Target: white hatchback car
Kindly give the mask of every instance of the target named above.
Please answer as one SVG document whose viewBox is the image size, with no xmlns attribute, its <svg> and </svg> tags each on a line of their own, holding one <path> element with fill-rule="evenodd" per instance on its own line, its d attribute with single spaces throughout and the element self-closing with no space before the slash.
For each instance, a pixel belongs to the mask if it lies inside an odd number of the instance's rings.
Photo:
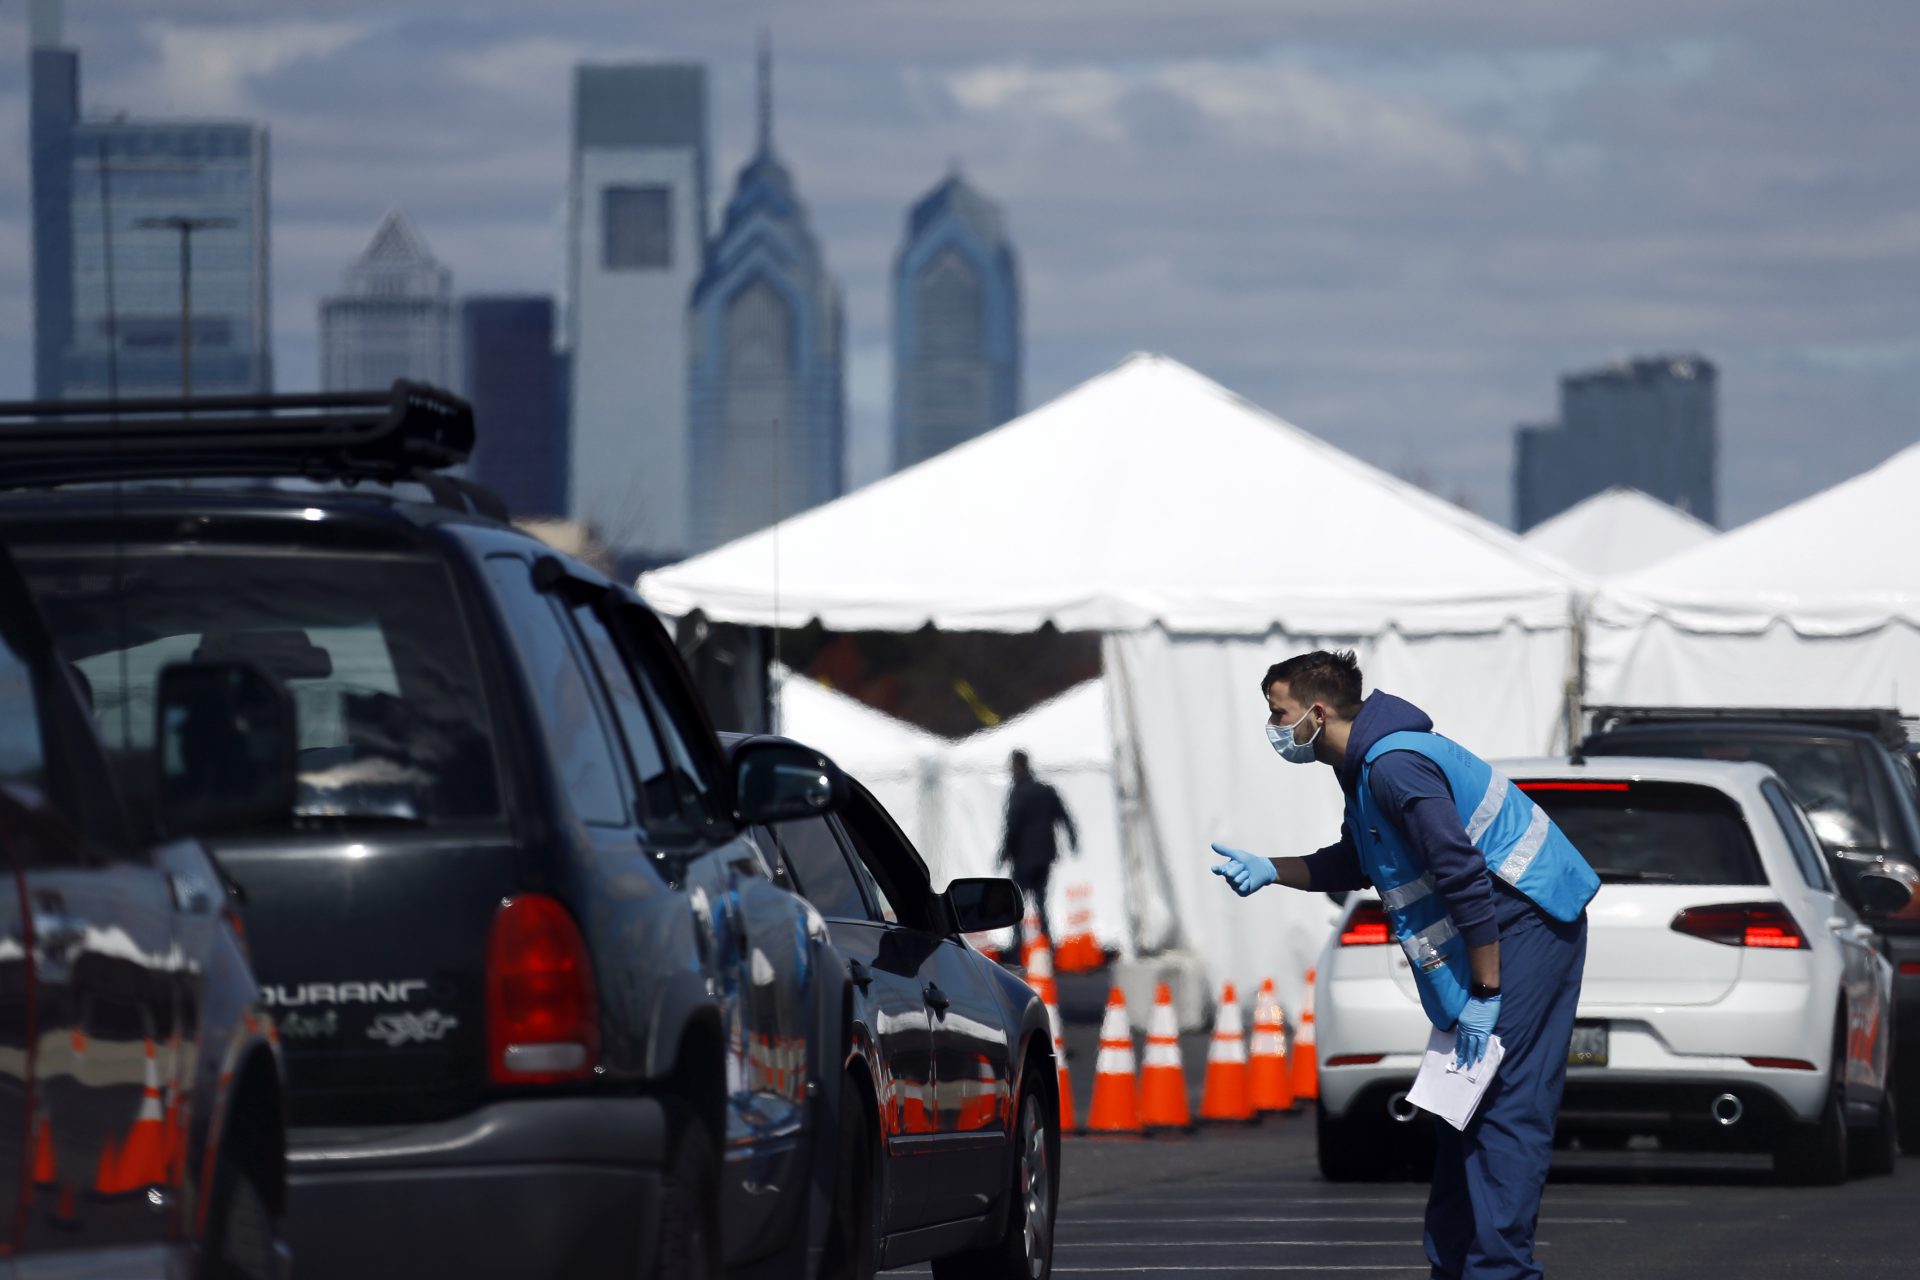
<svg viewBox="0 0 1920 1280">
<path fill-rule="evenodd" d="M 1499 768 L 1546 810 L 1599 873 L 1604 884 L 1589 908 L 1588 951 L 1558 1135 L 1591 1146 L 1620 1146 L 1634 1134 L 1657 1134 L 1665 1146 L 1771 1152 L 1777 1174 L 1788 1181 L 1834 1183 L 1854 1173 L 1892 1172 L 1896 1138 L 1890 1080 L 1892 967 L 1832 883 L 1808 818 L 1769 768 L 1754 764 L 1620 757 L 1504 762 Z M 1431 1159 L 1431 1123 L 1405 1100 L 1429 1032 L 1409 969 L 1377 899 L 1371 892 L 1351 898 L 1318 966 L 1316 998 L 1320 1067 L 1319 1158 L 1323 1175 L 1337 1181 L 1414 1172 Z"/>
</svg>

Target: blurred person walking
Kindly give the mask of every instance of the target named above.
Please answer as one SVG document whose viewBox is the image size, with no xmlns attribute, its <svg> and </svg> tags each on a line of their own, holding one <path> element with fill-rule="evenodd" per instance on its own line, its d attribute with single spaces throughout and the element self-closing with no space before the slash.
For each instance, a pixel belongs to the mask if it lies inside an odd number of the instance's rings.
<svg viewBox="0 0 1920 1280">
<path fill-rule="evenodd" d="M 1064 826 L 1071 849 L 1078 855 L 1077 833 L 1072 819 L 1054 788 L 1034 778 L 1027 753 L 1016 750 L 1010 755 L 1011 784 L 1006 802 L 1005 825 L 998 861 L 1008 867 L 1012 879 L 1033 900 L 1040 917 L 1042 933 L 1051 939 L 1053 935 L 1047 914 L 1046 895 L 1053 867 L 1058 858 L 1055 826 Z"/>
<path fill-rule="evenodd" d="M 1266 858 L 1214 843 L 1226 861 L 1213 867 L 1243 897 L 1273 883 L 1320 893 L 1376 888 L 1415 978 L 1423 1008 L 1434 1028 L 1454 1031 L 1456 1064 L 1474 1067 L 1497 1036 L 1505 1056 L 1464 1131 L 1436 1118 L 1437 1154 L 1425 1222 L 1425 1247 L 1434 1280 L 1531 1280 L 1544 1274 L 1534 1255 L 1534 1234 L 1564 1082 L 1586 951 L 1586 906 L 1600 887 L 1597 875 L 1541 808 L 1480 758 L 1434 731 L 1431 719 L 1412 704 L 1377 690 L 1363 700 L 1361 671 L 1351 652 L 1315 651 L 1273 665 L 1262 680 L 1269 743 L 1287 763 L 1323 763 L 1334 769 L 1346 799 L 1340 840 L 1304 857 Z"/>
</svg>

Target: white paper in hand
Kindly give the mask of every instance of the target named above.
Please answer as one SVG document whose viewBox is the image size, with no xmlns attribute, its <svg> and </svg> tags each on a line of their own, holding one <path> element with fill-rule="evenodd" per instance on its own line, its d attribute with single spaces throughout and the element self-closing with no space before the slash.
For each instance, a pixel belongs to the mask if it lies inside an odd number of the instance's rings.
<svg viewBox="0 0 1920 1280">
<path fill-rule="evenodd" d="M 1486 1053 L 1474 1067 L 1463 1070 L 1455 1066 L 1455 1031 L 1434 1030 L 1431 1035 L 1418 1073 L 1407 1098 L 1411 1103 L 1444 1119 L 1457 1130 L 1465 1129 L 1486 1090 L 1495 1077 L 1504 1052 L 1499 1036 L 1490 1036 Z"/>
</svg>

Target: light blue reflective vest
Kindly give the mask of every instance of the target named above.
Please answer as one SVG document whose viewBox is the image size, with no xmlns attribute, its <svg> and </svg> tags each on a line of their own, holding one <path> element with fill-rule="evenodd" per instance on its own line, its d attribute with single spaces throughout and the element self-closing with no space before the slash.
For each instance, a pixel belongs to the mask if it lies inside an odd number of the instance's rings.
<svg viewBox="0 0 1920 1280">
<path fill-rule="evenodd" d="M 1597 874 L 1542 809 L 1483 760 L 1445 737 L 1434 733 L 1403 731 L 1384 736 L 1367 751 L 1346 817 L 1362 868 L 1379 892 L 1395 935 L 1413 970 L 1424 1010 L 1436 1028 L 1453 1027 L 1469 997 L 1470 972 L 1466 949 L 1437 890 L 1426 860 L 1382 814 L 1370 790 L 1370 766 L 1380 755 L 1397 750 L 1413 751 L 1433 761 L 1446 778 L 1466 834 L 1485 859 L 1488 869 L 1553 917 L 1568 922 L 1575 921 L 1601 885 Z"/>
</svg>

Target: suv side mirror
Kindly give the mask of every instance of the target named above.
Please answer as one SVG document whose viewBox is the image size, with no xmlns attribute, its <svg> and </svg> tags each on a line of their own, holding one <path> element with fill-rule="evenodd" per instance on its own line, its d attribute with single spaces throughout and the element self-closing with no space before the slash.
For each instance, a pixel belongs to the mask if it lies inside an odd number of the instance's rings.
<svg viewBox="0 0 1920 1280">
<path fill-rule="evenodd" d="M 1904 861 L 1888 859 L 1876 865 L 1861 869 L 1855 876 L 1857 891 L 1866 910 L 1876 915 L 1886 916 L 1900 913 L 1906 909 L 1920 892 L 1920 871 Z"/>
<path fill-rule="evenodd" d="M 962 878 L 953 880 L 943 894 L 961 933 L 978 933 L 1017 926 L 1022 920 L 1024 906 L 1020 889 L 1012 880 L 1004 878 Z"/>
<path fill-rule="evenodd" d="M 218 835 L 290 822 L 296 798 L 296 738 L 294 704 L 284 685 L 252 661 L 195 661 L 168 665 L 158 674 L 154 739 L 157 768 L 157 814 L 165 834 Z"/>
<path fill-rule="evenodd" d="M 743 824 L 760 825 L 819 816 L 838 808 L 848 796 L 847 778 L 831 760 L 814 750 L 791 742 L 765 741 L 742 744 L 733 755 L 734 809 Z"/>
</svg>

